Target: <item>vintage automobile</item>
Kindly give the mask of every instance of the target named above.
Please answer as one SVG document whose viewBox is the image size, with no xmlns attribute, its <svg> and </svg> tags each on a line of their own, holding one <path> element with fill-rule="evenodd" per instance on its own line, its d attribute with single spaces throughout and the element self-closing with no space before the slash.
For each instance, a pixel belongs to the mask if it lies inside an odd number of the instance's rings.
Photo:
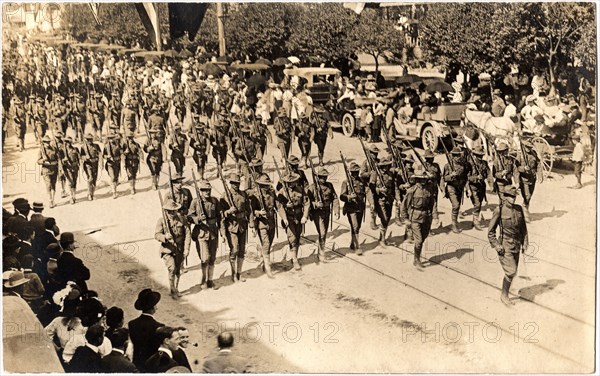
<svg viewBox="0 0 600 376">
<path fill-rule="evenodd" d="M 340 70 L 333 68 L 304 67 L 300 68 L 284 69 L 284 74 L 290 77 L 297 76 L 306 81 L 305 86 L 308 90 L 315 106 L 324 105 L 333 96 L 337 96 L 337 87 L 333 83 L 337 82 L 337 79 L 341 74 Z"/>
</svg>

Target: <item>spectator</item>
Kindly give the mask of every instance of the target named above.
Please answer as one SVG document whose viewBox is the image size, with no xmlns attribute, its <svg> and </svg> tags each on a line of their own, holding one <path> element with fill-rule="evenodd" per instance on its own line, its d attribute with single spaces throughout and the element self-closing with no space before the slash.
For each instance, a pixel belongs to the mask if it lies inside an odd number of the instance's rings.
<svg viewBox="0 0 600 376">
<path fill-rule="evenodd" d="M 90 277 L 90 270 L 83 264 L 82 260 L 76 257 L 73 252 L 77 247 L 73 234 L 69 232 L 61 233 L 60 244 L 63 251 L 57 260 L 57 268 L 58 279 L 64 284 L 69 281 L 74 281 L 84 293 L 87 291 L 87 286 L 86 282 Z"/>
<path fill-rule="evenodd" d="M 514 102 L 514 97 L 511 95 L 507 95 L 506 97 L 505 95 L 506 106 L 504 110 L 503 117 L 508 118 L 510 118 L 515 124 L 518 120 L 517 113 L 517 109 L 513 102 Z"/>
<path fill-rule="evenodd" d="M 496 117 L 499 117 L 503 116 L 504 111 L 506 107 L 506 105 L 503 100 L 501 96 L 502 92 L 498 89 L 494 89 L 492 97 L 492 101 L 491 110 L 492 115 Z"/>
<path fill-rule="evenodd" d="M 216 355 L 209 357 L 205 360 L 202 371 L 205 373 L 251 373 L 249 362 L 244 358 L 232 353 L 232 349 L 234 342 L 234 338 L 232 334 L 228 332 L 220 333 L 217 338 L 219 351 Z"/>
<path fill-rule="evenodd" d="M 37 312 L 39 308 L 43 305 L 45 289 L 38 275 L 32 270 L 34 262 L 34 257 L 30 254 L 23 256 L 20 264 L 23 269 L 24 277 L 28 279 L 28 283 L 24 285 L 23 292 L 23 297 L 28 303 L 34 312 Z"/>
<path fill-rule="evenodd" d="M 179 333 L 179 344 L 176 350 L 173 351 L 173 359 L 181 366 L 185 367 L 191 371 L 191 367 L 185 351 L 189 344 L 189 331 L 184 327 L 179 327 L 175 328 Z"/>
<path fill-rule="evenodd" d="M 62 357 L 62 351 L 71 338 L 77 334 L 84 335 L 85 331 L 80 319 L 76 314 L 78 305 L 80 302 L 80 291 L 76 285 L 73 283 L 67 286 L 64 290 L 55 295 L 55 303 L 61 307 L 59 315 L 50 322 L 45 328 L 46 335 L 54 342 L 59 352 L 59 356 Z"/>
<path fill-rule="evenodd" d="M 15 211 L 14 215 L 9 218 L 6 223 L 6 230 L 7 234 L 12 234 L 16 235 L 20 229 L 28 224 L 28 219 L 27 217 L 31 209 L 30 205 L 25 198 L 19 198 L 15 200 L 14 199 L 13 204 Z"/>
<path fill-rule="evenodd" d="M 33 256 L 33 252 L 32 245 L 34 233 L 33 228 L 29 225 L 27 225 L 22 227 L 18 230 L 17 235 L 20 241 L 18 247 L 18 251 L 16 255 L 18 260 L 21 265 L 22 263 L 22 258 L 27 255 L 31 255 L 33 259 L 36 272 L 38 271 L 41 266 L 41 262 Z"/>
<path fill-rule="evenodd" d="M 173 358 L 173 352 L 179 347 L 179 333 L 175 328 L 164 326 L 157 329 L 155 335 L 156 340 L 160 345 L 155 353 L 146 360 L 145 364 L 146 372 L 151 373 L 162 373 L 166 372 L 170 369 L 179 365 Z"/>
<path fill-rule="evenodd" d="M 161 294 L 150 289 L 143 289 L 138 295 L 138 297 L 134 304 L 134 308 L 143 312 L 138 318 L 131 320 L 128 324 L 130 335 L 134 348 L 133 362 L 140 371 L 146 371 L 145 366 L 146 360 L 156 352 L 159 344 L 155 338 L 156 329 L 165 325 L 155 320 L 153 316 L 157 310 L 157 305 L 161 298 Z"/>
<path fill-rule="evenodd" d="M 568 188 L 575 189 L 581 189 L 583 186 L 581 182 L 581 178 L 584 158 L 585 156 L 584 148 L 581 142 L 581 137 L 577 134 L 571 135 L 571 139 L 575 145 L 575 147 L 571 159 L 574 164 L 574 173 L 578 183 L 574 186 Z"/>
<path fill-rule="evenodd" d="M 124 323 L 124 311 L 120 308 L 115 306 L 108 309 L 106 313 L 106 321 L 107 329 L 105 334 L 109 339 L 112 333 L 117 329 L 121 328 Z"/>
<path fill-rule="evenodd" d="M 45 223 L 46 217 L 41 214 L 44 209 L 44 205 L 40 202 L 33 202 L 32 209 L 33 213 L 29 220 L 30 225 L 34 228 L 35 234 L 36 235 L 43 233 L 45 230 Z M 55 225 L 53 229 L 55 235 L 61 234 L 59 228 Z"/>
<path fill-rule="evenodd" d="M 25 275 L 20 271 L 15 270 L 11 271 L 8 271 L 3 274 L 3 285 L 4 287 L 3 296 L 13 296 L 22 299 L 23 286 L 29 282 L 29 280 L 23 276 Z"/>
<path fill-rule="evenodd" d="M 51 217 L 45 220 L 44 223 L 45 230 L 41 233 L 35 235 L 32 245 L 33 249 L 33 254 L 37 257 L 41 259 L 42 265 L 47 264 L 48 256 L 45 252 L 49 244 L 55 243 L 59 243 L 53 230 L 56 225 L 56 220 Z"/>
<path fill-rule="evenodd" d="M 89 327 L 85 334 L 85 344 L 77 348 L 74 353 L 68 368 L 68 372 L 77 373 L 98 373 L 102 372 L 101 361 L 102 357 L 99 351 L 99 347 L 104 342 L 104 328 L 100 325 L 97 324 Z"/>
<path fill-rule="evenodd" d="M 120 327 L 113 330 L 110 335 L 106 335 L 111 341 L 113 349 L 111 353 L 107 355 L 101 360 L 102 372 L 109 373 L 136 373 L 139 371 L 135 366 L 125 355 L 125 351 L 129 343 L 129 332 L 127 328 Z M 108 320 L 108 313 L 107 315 L 107 322 Z M 112 307 L 113 309 L 118 307 Z"/>
</svg>

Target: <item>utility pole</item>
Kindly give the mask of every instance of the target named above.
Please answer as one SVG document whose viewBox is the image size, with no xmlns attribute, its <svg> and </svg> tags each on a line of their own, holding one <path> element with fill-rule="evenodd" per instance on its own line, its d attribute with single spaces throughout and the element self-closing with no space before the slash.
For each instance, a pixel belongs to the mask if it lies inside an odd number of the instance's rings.
<svg viewBox="0 0 600 376">
<path fill-rule="evenodd" d="M 224 27 L 223 20 L 224 16 L 223 7 L 223 3 L 219 2 L 216 3 L 217 9 L 217 24 L 218 32 L 219 52 L 219 56 L 226 56 L 226 45 Z"/>
</svg>

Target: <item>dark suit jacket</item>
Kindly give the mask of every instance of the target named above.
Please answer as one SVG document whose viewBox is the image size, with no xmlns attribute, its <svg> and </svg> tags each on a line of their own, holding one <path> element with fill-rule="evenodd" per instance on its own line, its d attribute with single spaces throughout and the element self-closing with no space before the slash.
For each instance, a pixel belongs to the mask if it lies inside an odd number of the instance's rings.
<svg viewBox="0 0 600 376">
<path fill-rule="evenodd" d="M 15 214 L 8 219 L 5 224 L 7 233 L 11 234 L 9 233 L 17 234 L 18 231 L 29 224 L 29 221 L 21 215 L 17 214 Z"/>
<path fill-rule="evenodd" d="M 185 352 L 182 348 L 178 348 L 177 350 L 173 351 L 173 359 L 179 364 L 177 365 L 183 366 L 189 369 L 190 370 L 192 370 L 189 361 Z"/>
<path fill-rule="evenodd" d="M 76 350 L 69 364 L 68 370 L 72 373 L 98 373 L 102 372 L 101 363 L 101 356 L 97 353 L 87 346 L 79 346 Z"/>
<path fill-rule="evenodd" d="M 36 234 L 32 243 L 34 253 L 33 253 L 35 257 L 41 259 L 43 264 L 45 265 L 48 259 L 48 255 L 46 253 L 46 249 L 49 244 L 55 243 L 59 243 L 59 242 L 54 235 L 47 231 L 45 231 L 39 234 Z"/>
<path fill-rule="evenodd" d="M 59 257 L 57 261 L 57 272 L 59 280 L 63 283 L 70 281 L 75 281 L 82 291 L 87 291 L 87 285 L 85 281 L 89 280 L 90 276 L 90 272 L 80 259 L 75 256 L 72 252 L 63 252 Z"/>
<path fill-rule="evenodd" d="M 138 371 L 134 364 L 125 357 L 125 355 L 113 350 L 110 354 L 106 355 L 101 361 L 102 372 L 107 373 L 137 373 Z"/>
<path fill-rule="evenodd" d="M 246 359 L 240 356 L 235 355 L 229 351 L 220 351 L 215 355 L 206 358 L 204 363 L 202 373 L 250 373 L 250 365 Z"/>
<path fill-rule="evenodd" d="M 157 352 L 159 345 L 155 338 L 155 333 L 157 328 L 164 326 L 165 325 L 157 321 L 153 317 L 143 314 L 137 318 L 129 322 L 128 326 L 130 334 L 130 338 L 134 347 L 133 362 L 141 372 L 145 371 L 145 363 L 148 358 Z"/>
<path fill-rule="evenodd" d="M 171 358 L 168 354 L 162 351 L 157 351 L 156 353 L 149 357 L 145 364 L 147 374 L 148 373 L 164 373 L 168 370 L 179 365 L 176 361 Z"/>
</svg>

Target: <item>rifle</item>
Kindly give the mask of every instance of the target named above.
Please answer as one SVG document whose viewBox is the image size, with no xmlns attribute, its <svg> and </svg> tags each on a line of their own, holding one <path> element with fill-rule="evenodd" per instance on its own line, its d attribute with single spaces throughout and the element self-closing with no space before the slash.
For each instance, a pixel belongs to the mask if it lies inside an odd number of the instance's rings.
<svg viewBox="0 0 600 376">
<path fill-rule="evenodd" d="M 54 141 L 56 147 L 57 153 L 56 151 L 57 156 L 58 166 L 59 166 L 59 170 L 64 172 L 64 165 L 61 158 L 60 153 L 60 148 L 57 141 L 51 126 L 49 128 L 52 134 L 52 138 Z M 66 152 L 65 155 L 66 157 Z"/>
<path fill-rule="evenodd" d="M 523 159 L 525 163 L 527 170 L 531 170 L 529 163 L 528 155 L 527 154 L 523 146 L 522 140 L 520 138 L 519 140 L 520 145 L 522 156 L 523 154 Z"/>
<path fill-rule="evenodd" d="M 273 157 L 273 161 L 275 165 L 276 170 L 280 181 L 285 189 L 285 195 L 287 200 L 290 201 L 291 197 L 287 183 L 284 182 L 279 168 L 274 156 Z"/>
<path fill-rule="evenodd" d="M 371 170 L 375 172 L 377 176 L 377 179 L 383 186 L 384 184 L 383 178 L 381 172 L 371 158 L 364 144 L 363 139 L 359 138 L 360 143 L 364 154 L 365 154 L 367 162 Z"/>
<path fill-rule="evenodd" d="M 161 194 L 160 191 L 157 191 L 159 197 L 161 208 L 162 215 L 163 219 L 163 224 L 165 228 L 166 229 L 173 240 L 174 242 L 175 237 L 173 232 L 169 224 L 169 222 L 166 213 L 165 214 L 163 199 Z"/>
<path fill-rule="evenodd" d="M 383 132 L 385 137 L 387 146 L 390 151 L 394 165 L 395 168 L 400 170 L 403 181 L 406 183 L 408 182 L 408 176 L 404 163 L 403 163 L 401 155 L 397 155 L 397 150 L 392 144 L 389 138 L 388 137 L 387 132 Z"/>
<path fill-rule="evenodd" d="M 315 172 L 314 166 L 312 160 L 313 159 L 309 157 L 308 159 L 310 163 L 311 172 L 313 180 L 313 182 L 316 188 L 317 194 L 317 199 L 320 205 L 322 205 L 324 201 L 321 187 Z"/>
<path fill-rule="evenodd" d="M 466 148 L 468 157 L 470 158 L 473 165 L 477 174 L 481 176 L 481 172 L 480 170 L 477 162 L 473 155 L 472 151 L 468 148 Z"/>
<path fill-rule="evenodd" d="M 356 193 L 353 181 L 352 181 L 350 172 L 349 171 L 346 161 L 341 151 L 340 150 L 340 154 L 344 169 L 346 177 L 351 194 L 355 195 Z"/>
<path fill-rule="evenodd" d="M 408 145 L 415 155 L 417 159 L 425 169 L 427 171 L 426 165 L 424 160 L 423 159 L 423 158 L 414 148 L 410 142 L 406 141 L 403 142 L 407 145 Z"/>
<path fill-rule="evenodd" d="M 222 171 L 219 164 L 217 164 L 217 172 L 220 179 L 223 185 L 229 205 L 235 209 L 237 211 L 238 209 L 233 200 L 233 198 L 231 192 L 228 187 L 222 173 Z"/>
<path fill-rule="evenodd" d="M 171 163 L 169 162 L 168 161 L 168 166 L 169 182 L 170 190 L 173 200 L 176 201 L 174 189 L 172 181 Z"/>
<path fill-rule="evenodd" d="M 194 170 L 192 168 L 192 176 L 196 193 L 197 198 L 201 208 L 202 214 L 205 218 L 209 218 L 208 217 L 204 203 L 204 200 L 203 200 L 199 189 L 197 183 Z"/>
<path fill-rule="evenodd" d="M 440 143 L 442 144 L 447 161 L 453 173 L 455 172 L 455 167 L 453 162 L 445 145 L 443 141 L 443 140 L 440 139 Z"/>
</svg>

